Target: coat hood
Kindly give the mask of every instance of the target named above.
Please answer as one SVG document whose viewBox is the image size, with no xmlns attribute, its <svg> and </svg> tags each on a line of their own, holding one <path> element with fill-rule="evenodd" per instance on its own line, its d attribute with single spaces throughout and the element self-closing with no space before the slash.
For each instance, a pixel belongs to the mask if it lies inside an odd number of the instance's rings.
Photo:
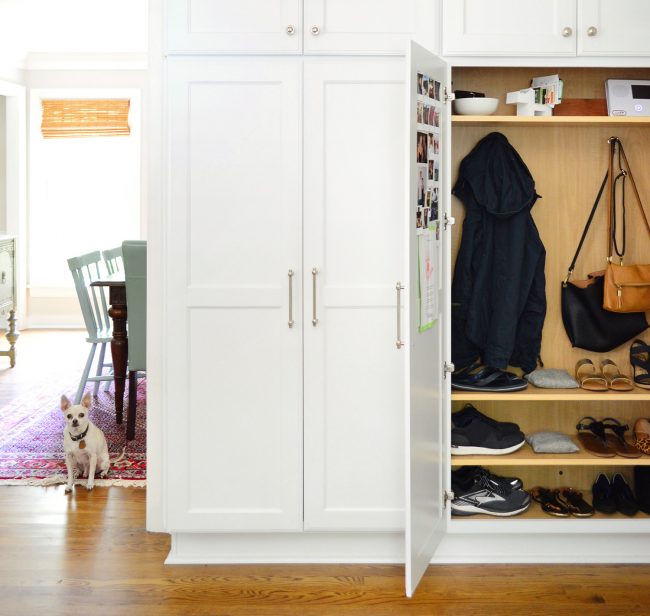
<svg viewBox="0 0 650 616">
<path fill-rule="evenodd" d="M 507 218 L 532 207 L 538 197 L 535 191 L 534 179 L 518 153 L 511 145 L 503 134 L 494 131 L 481 139 L 469 154 L 461 161 L 458 179 L 453 191 L 467 206 L 469 198 L 475 206 L 483 208 L 492 215 L 503 218 Z"/>
</svg>

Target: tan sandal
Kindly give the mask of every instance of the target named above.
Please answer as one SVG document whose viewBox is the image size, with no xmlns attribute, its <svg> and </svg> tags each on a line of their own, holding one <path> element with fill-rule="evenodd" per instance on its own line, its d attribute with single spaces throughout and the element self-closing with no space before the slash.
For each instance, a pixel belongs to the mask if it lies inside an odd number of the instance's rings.
<svg viewBox="0 0 650 616">
<path fill-rule="evenodd" d="M 576 379 L 579 383 L 581 388 L 592 391 L 608 391 L 608 385 L 607 381 L 601 372 L 598 372 L 591 359 L 583 358 L 576 363 L 575 371 Z"/>
<path fill-rule="evenodd" d="M 608 388 L 615 391 L 630 391 L 634 389 L 634 386 L 631 378 L 620 373 L 620 372 L 616 364 L 611 359 L 605 359 L 601 361 L 602 373 Z"/>
<path fill-rule="evenodd" d="M 650 421 L 644 418 L 640 418 L 635 423 L 634 430 L 636 441 L 636 445 L 639 450 L 646 455 L 650 455 Z"/>
</svg>

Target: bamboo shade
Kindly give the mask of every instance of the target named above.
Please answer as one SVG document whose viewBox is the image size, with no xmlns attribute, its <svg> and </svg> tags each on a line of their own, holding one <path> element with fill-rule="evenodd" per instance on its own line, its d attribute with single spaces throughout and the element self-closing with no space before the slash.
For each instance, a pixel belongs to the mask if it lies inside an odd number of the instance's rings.
<svg viewBox="0 0 650 616">
<path fill-rule="evenodd" d="M 43 112 L 41 129 L 44 138 L 97 137 L 130 135 L 130 128 L 128 122 L 128 116 L 130 103 L 129 99 L 44 99 L 42 102 Z"/>
</svg>

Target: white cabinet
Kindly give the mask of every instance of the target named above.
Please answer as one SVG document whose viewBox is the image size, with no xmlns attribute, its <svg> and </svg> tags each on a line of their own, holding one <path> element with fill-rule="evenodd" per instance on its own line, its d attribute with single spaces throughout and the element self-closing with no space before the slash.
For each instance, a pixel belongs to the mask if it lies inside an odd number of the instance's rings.
<svg viewBox="0 0 650 616">
<path fill-rule="evenodd" d="M 477 0 L 443 0 L 443 54 L 447 56 L 517 56 L 540 57 L 609 56 L 650 56 L 650 40 L 647 35 L 647 27 L 650 22 L 650 4 L 642 0 L 538 0 L 533 3 L 522 0 L 494 0 L 488 3 Z"/>
<path fill-rule="evenodd" d="M 404 515 L 403 375 L 404 353 L 395 347 L 395 282 L 403 278 L 403 171 L 404 131 L 398 120 L 404 116 L 404 71 L 402 59 L 311 59 L 173 58 L 169 60 L 170 180 L 169 326 L 176 331 L 169 355 L 171 415 L 168 438 L 170 530 L 402 530 Z"/>
<path fill-rule="evenodd" d="M 168 463 L 166 481 L 169 528 L 187 530 L 302 529 L 302 404 L 301 263 L 302 190 L 301 183 L 301 64 L 297 61 L 205 58 L 172 58 L 168 60 L 169 165 L 166 174 L 169 183 L 166 270 L 167 317 L 166 374 L 169 415 L 166 429 L 165 456 Z M 289 327 L 290 314 L 296 322 Z"/>
<path fill-rule="evenodd" d="M 437 45 L 438 15 L 437 0 L 236 0 L 167 0 L 168 19 L 167 48 L 171 53 L 303 53 L 355 53 L 404 54 L 408 41 L 413 38 L 430 47 Z"/>
</svg>

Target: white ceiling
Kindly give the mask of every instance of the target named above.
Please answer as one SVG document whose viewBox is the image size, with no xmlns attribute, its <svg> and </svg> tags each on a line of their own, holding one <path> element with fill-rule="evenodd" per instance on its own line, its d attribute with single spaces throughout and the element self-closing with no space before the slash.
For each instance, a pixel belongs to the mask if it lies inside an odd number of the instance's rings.
<svg viewBox="0 0 650 616">
<path fill-rule="evenodd" d="M 0 0 L 0 55 L 4 61 L 22 65 L 28 53 L 77 54 L 147 53 L 147 0 Z"/>
</svg>

